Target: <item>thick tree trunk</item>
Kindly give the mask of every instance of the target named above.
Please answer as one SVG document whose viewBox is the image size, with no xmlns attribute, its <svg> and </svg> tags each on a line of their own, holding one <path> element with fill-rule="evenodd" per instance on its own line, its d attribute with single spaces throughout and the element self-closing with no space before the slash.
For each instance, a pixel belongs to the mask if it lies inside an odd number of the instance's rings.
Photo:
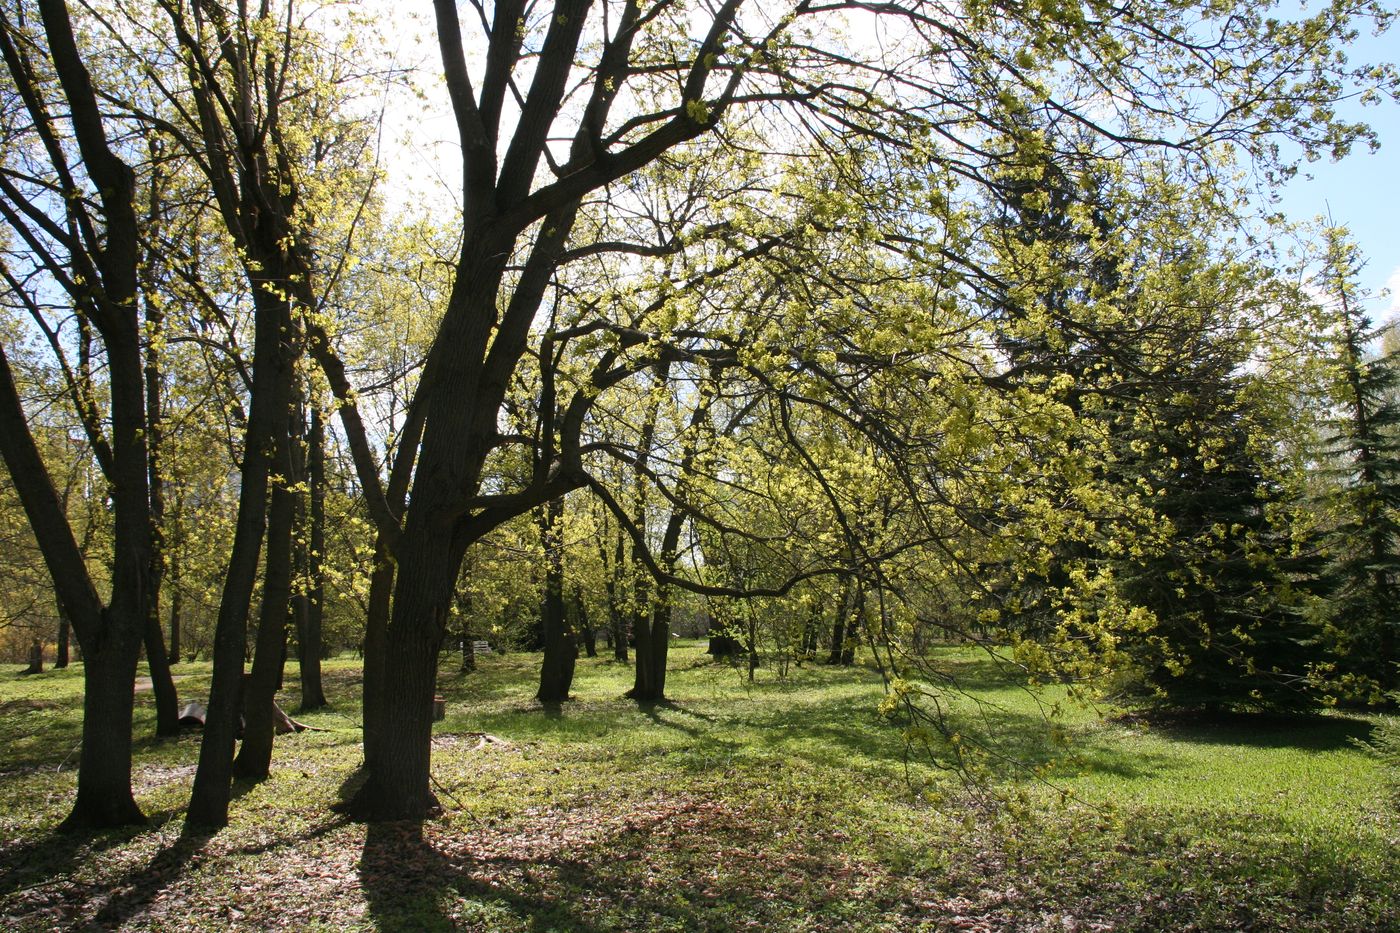
<svg viewBox="0 0 1400 933">
<path fill-rule="evenodd" d="M 85 653 L 84 672 L 84 717 L 76 799 L 72 811 L 59 828 L 67 830 L 100 828 L 144 823 L 145 819 L 133 798 L 130 781 L 132 748 L 131 731 L 134 681 L 140 640 L 132 637 L 125 639 L 113 639 Z"/>
<path fill-rule="evenodd" d="M 398 569 L 389 624 L 383 634 L 381 678 L 372 695 L 366 690 L 365 737 L 366 781 L 344 809 L 355 818 L 371 821 L 424 819 L 438 804 L 430 788 L 431 731 L 438 659 L 462 554 L 444 528 L 409 526 L 400 541 Z M 370 704 L 383 708 L 371 713 Z M 367 643 L 367 664 L 372 649 Z"/>
<path fill-rule="evenodd" d="M 731 658 L 737 655 L 741 649 L 740 642 L 728 630 L 724 624 L 711 615 L 708 630 L 708 641 L 707 653 L 717 658 Z"/>
<path fill-rule="evenodd" d="M 377 539 L 370 582 L 363 649 L 362 716 L 363 743 L 366 767 L 372 771 L 375 763 L 372 756 L 383 746 L 385 703 L 382 687 L 386 680 L 387 643 L 396 567 L 382 538 Z"/>
<path fill-rule="evenodd" d="M 537 699 L 544 703 L 558 703 L 568 699 L 573 679 L 577 655 L 576 639 L 566 617 L 563 593 L 564 580 L 562 524 L 563 518 L 563 499 L 554 499 L 542 509 L 541 534 L 545 552 L 546 570 L 543 603 L 541 609 L 541 632 L 543 644 L 543 655 Z"/>
<path fill-rule="evenodd" d="M 636 656 L 633 688 L 625 696 L 643 703 L 655 703 L 665 701 L 666 662 L 669 645 L 671 608 L 668 599 L 661 599 L 654 607 L 649 621 L 643 617 L 635 627 L 636 641 Z"/>
</svg>

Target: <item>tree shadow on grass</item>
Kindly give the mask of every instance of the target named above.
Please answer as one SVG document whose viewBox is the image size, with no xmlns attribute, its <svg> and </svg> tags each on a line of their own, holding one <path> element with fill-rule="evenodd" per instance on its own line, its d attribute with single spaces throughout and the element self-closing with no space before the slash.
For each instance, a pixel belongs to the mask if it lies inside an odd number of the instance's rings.
<svg viewBox="0 0 1400 933">
<path fill-rule="evenodd" d="M 1182 714 L 1152 718 L 1157 731 L 1174 740 L 1198 744 L 1238 745 L 1264 749 L 1290 749 L 1319 752 L 1336 751 L 1352 747 L 1355 741 L 1367 741 L 1374 725 L 1365 719 L 1338 715 L 1312 714 L 1283 714 L 1236 712 L 1213 712 L 1190 715 Z"/>
<path fill-rule="evenodd" d="M 421 823 L 370 824 L 360 864 L 360 882 L 374 923 L 380 928 L 425 930 L 514 928 L 580 931 L 670 929 L 704 930 L 817 928 L 829 899 L 861 899 L 866 914 L 886 906 L 851 887 L 852 866 L 818 837 L 799 837 L 772 821 L 717 800 L 670 795 L 620 814 L 602 815 L 589 810 L 526 815 L 523 823 L 502 828 L 426 838 Z"/>
<path fill-rule="evenodd" d="M 107 851 L 122 847 L 150 829 L 145 826 L 131 826 L 91 833 L 58 831 L 4 850 L 0 855 L 0 898 L 66 878 L 79 864 Z"/>
<path fill-rule="evenodd" d="M 596 929 L 547 889 L 530 890 L 532 886 L 494 883 L 490 863 L 447 857 L 424 838 L 422 824 L 414 822 L 369 823 L 359 868 L 360 882 L 372 918 L 379 928 L 425 931 L 456 930 L 469 921 L 482 919 L 467 914 L 504 914 L 528 919 L 531 929 L 561 929 L 590 933 Z M 527 866 L 524 877 L 532 877 Z M 466 903 L 451 903 L 458 898 Z"/>
</svg>

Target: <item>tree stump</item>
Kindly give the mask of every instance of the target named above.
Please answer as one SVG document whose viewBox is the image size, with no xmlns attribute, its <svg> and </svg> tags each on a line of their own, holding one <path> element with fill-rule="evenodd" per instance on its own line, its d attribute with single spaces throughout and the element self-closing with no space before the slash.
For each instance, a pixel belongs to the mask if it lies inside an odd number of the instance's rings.
<svg viewBox="0 0 1400 933">
<path fill-rule="evenodd" d="M 433 697 L 433 721 L 441 721 L 445 719 L 445 699 L 439 695 Z"/>
</svg>

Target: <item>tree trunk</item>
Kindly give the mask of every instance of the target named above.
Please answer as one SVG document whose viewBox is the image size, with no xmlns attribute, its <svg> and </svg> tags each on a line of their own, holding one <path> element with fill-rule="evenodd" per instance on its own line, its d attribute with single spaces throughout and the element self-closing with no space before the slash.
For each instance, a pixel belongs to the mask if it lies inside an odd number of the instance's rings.
<svg viewBox="0 0 1400 933">
<path fill-rule="evenodd" d="M 168 652 L 169 663 L 173 665 L 181 661 L 181 626 L 182 598 L 183 594 L 179 584 L 180 579 L 178 559 L 172 553 L 169 573 L 170 587 L 170 603 L 169 622 L 170 640 Z"/>
<path fill-rule="evenodd" d="M 27 668 L 21 673 L 24 675 L 38 674 L 43 672 L 43 659 L 44 653 L 42 640 L 36 636 L 32 642 L 28 652 L 27 663 Z"/>
<path fill-rule="evenodd" d="M 634 685 L 626 696 L 639 702 L 650 703 L 662 702 L 665 698 L 666 662 L 669 645 L 671 608 L 669 599 L 662 598 L 654 605 L 649 622 L 643 617 L 636 626 L 636 655 Z"/>
<path fill-rule="evenodd" d="M 372 771 L 374 767 L 373 755 L 383 744 L 385 701 L 382 688 L 387 676 L 387 641 L 395 577 L 395 566 L 382 536 L 377 539 L 370 582 L 363 649 L 362 714 L 362 727 L 365 764 Z"/>
<path fill-rule="evenodd" d="M 186 824 L 214 829 L 226 826 L 232 776 L 232 765 L 247 641 L 247 620 L 267 518 L 267 499 L 271 461 L 281 435 L 286 433 L 292 362 L 283 351 L 282 339 L 290 321 L 286 300 L 279 297 L 286 276 L 271 276 L 273 269 L 265 269 L 254 277 L 255 328 L 253 388 L 246 432 L 239 504 L 234 537 L 215 629 L 210 700 Z"/>
<path fill-rule="evenodd" d="M 853 647 L 847 648 L 855 624 L 851 618 L 853 612 L 851 586 L 849 580 L 843 580 L 837 606 L 827 663 L 831 665 L 849 665 L 853 660 Z"/>
<path fill-rule="evenodd" d="M 157 713 L 156 736 L 171 737 L 179 735 L 179 702 L 163 640 L 163 635 L 159 617 L 159 604 L 152 605 L 144 632 L 144 643 Z"/>
<path fill-rule="evenodd" d="M 312 405 L 311 425 L 308 437 L 306 478 L 309 488 L 309 540 L 304 549 L 304 564 L 309 590 L 300 600 L 303 608 L 299 618 L 298 643 L 300 647 L 298 660 L 302 698 L 300 712 L 306 712 L 327 706 L 322 680 L 321 663 L 323 652 L 322 636 L 324 612 L 325 505 L 324 425 L 319 405 Z"/>
<path fill-rule="evenodd" d="M 85 652 L 83 734 L 79 765 L 77 797 L 71 812 L 61 825 L 60 830 L 92 829 L 144 823 L 145 819 L 133 798 L 130 780 L 132 743 L 131 732 L 134 681 L 140 642 L 137 638 L 110 641 Z"/>
<path fill-rule="evenodd" d="M 68 615 L 61 602 L 56 600 L 58 607 L 58 624 L 55 669 L 64 669 L 70 664 L 70 652 L 71 624 Z"/>
<path fill-rule="evenodd" d="M 586 656 L 592 658 L 597 657 L 597 650 L 596 643 L 597 633 L 590 621 L 584 595 L 582 588 L 577 588 L 574 595 L 574 606 L 577 622 L 575 630 L 582 638 Z"/>
<path fill-rule="evenodd" d="M 178 701 L 170 670 L 170 659 L 165 650 L 160 614 L 160 597 L 164 574 L 165 529 L 165 506 L 164 485 L 161 467 L 161 449 L 163 437 L 161 379 L 156 339 L 147 338 L 144 360 L 145 394 L 145 425 L 147 444 L 147 475 L 151 537 L 148 602 L 149 611 L 143 635 L 156 710 L 156 735 L 169 738 L 179 734 Z M 150 334 L 158 334 L 163 320 L 158 305 L 146 301 L 146 325 Z M 152 182 L 151 210 L 155 210 L 159 200 L 159 174 Z"/>
<path fill-rule="evenodd" d="M 741 648 L 739 641 L 728 631 L 726 626 L 711 614 L 708 630 L 708 641 L 707 653 L 717 658 L 731 658 L 737 655 Z"/>
<path fill-rule="evenodd" d="M 563 499 L 554 499 L 542 509 L 541 535 L 546 557 L 546 571 L 543 603 L 541 609 L 541 631 L 543 643 L 543 655 L 537 699 L 544 703 L 558 703 L 568 699 L 573 679 L 577 655 L 576 638 L 566 618 L 563 594 L 564 579 L 563 556 Z"/>
<path fill-rule="evenodd" d="M 437 525 L 406 528 L 400 543 L 391 617 L 382 638 L 382 671 L 372 694 L 366 681 L 365 748 L 367 779 L 344 809 L 355 818 L 369 821 L 392 820 L 423 820 L 438 804 L 430 788 L 431 731 L 438 658 L 462 553 L 461 547 L 454 547 L 448 531 Z M 367 639 L 366 664 L 372 650 Z"/>
<path fill-rule="evenodd" d="M 273 490 L 268 515 L 264 585 L 254 659 L 243 697 L 244 730 L 242 746 L 232 768 L 233 776 L 259 781 L 266 779 L 269 774 L 275 727 L 275 696 L 282 673 L 285 656 L 287 616 L 291 592 L 292 563 L 292 527 L 294 522 L 297 474 L 291 463 L 291 437 L 279 438 L 279 458 L 284 474 Z"/>
</svg>

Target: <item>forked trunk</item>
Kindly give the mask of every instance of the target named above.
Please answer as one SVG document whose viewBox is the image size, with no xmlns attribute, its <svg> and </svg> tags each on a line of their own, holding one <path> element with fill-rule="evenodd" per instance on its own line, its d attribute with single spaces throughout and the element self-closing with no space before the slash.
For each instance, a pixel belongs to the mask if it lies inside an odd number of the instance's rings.
<svg viewBox="0 0 1400 933">
<path fill-rule="evenodd" d="M 625 696 L 643 703 L 655 703 L 665 701 L 666 662 L 670 635 L 670 607 L 668 602 L 662 602 L 653 609 L 649 623 L 644 617 L 639 619 L 635 629 L 636 639 L 636 652 L 634 686 Z"/>
<path fill-rule="evenodd" d="M 289 475 L 273 489 L 268 519 L 264 585 L 254 660 L 243 698 L 244 728 L 242 746 L 233 764 L 233 776 L 262 781 L 269 774 L 275 727 L 275 696 L 281 677 L 285 656 L 286 618 L 291 588 L 291 544 L 296 492 L 287 485 L 295 479 Z M 278 441 L 284 453 L 289 441 L 284 438 Z M 288 458 L 282 456 L 278 458 L 285 464 Z"/>
<path fill-rule="evenodd" d="M 366 638 L 366 669 L 374 653 L 382 656 L 383 662 L 372 691 L 368 676 L 366 681 L 365 738 L 366 781 L 344 808 L 353 818 L 370 821 L 423 819 L 438 805 L 430 787 L 431 732 L 438 659 L 463 550 L 452 546 L 450 533 L 439 527 L 407 528 L 401 541 L 391 618 L 383 634 L 382 650 L 375 650 Z"/>
</svg>

